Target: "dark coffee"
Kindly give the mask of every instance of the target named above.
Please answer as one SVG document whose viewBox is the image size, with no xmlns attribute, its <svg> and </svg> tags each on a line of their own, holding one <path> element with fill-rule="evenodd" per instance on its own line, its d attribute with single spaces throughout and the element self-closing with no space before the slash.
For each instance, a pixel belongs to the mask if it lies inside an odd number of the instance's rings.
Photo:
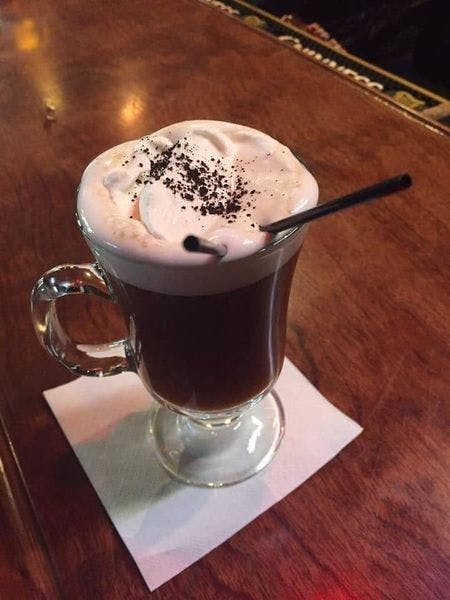
<svg viewBox="0 0 450 600">
<path fill-rule="evenodd" d="M 287 307 L 292 279 L 298 252 L 278 270 L 267 277 L 245 287 L 219 294 L 195 296 L 168 295 L 138 288 L 123 282 L 108 273 L 108 279 L 118 301 L 134 322 L 137 338 L 134 350 L 139 373 L 147 387 L 163 399 L 186 409 L 209 411 L 229 409 L 254 398 L 273 385 L 280 372 L 284 357 Z"/>
</svg>

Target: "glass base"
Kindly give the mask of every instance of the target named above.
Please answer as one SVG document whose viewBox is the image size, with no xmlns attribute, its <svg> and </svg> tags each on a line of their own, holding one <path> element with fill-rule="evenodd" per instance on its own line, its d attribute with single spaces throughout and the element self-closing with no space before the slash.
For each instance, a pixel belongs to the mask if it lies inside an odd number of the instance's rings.
<svg viewBox="0 0 450 600">
<path fill-rule="evenodd" d="M 260 401 L 232 419 L 226 418 L 221 421 L 217 414 L 213 418 L 200 421 L 177 413 L 162 406 L 157 408 L 153 421 L 152 428 L 158 459 L 167 471 L 175 478 L 189 484 L 204 487 L 220 487 L 233 484 L 247 479 L 267 466 L 274 456 L 284 434 L 284 414 L 280 399 L 275 391 L 271 391 Z"/>
</svg>

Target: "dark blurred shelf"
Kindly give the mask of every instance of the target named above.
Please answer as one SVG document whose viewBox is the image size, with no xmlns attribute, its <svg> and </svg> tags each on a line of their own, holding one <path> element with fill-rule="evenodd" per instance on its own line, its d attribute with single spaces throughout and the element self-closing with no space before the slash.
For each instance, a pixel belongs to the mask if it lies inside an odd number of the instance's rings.
<svg viewBox="0 0 450 600">
<path fill-rule="evenodd" d="M 347 0 L 337 3 L 331 3 L 326 0 L 250 0 L 249 3 L 277 15 L 291 14 L 302 19 L 305 23 L 318 22 L 323 27 L 350 52 L 393 73 L 446 98 L 450 98 L 450 71 L 447 67 L 450 57 L 450 8 L 449 3 L 441 0 L 395 0 L 390 2 L 373 0 Z"/>
</svg>

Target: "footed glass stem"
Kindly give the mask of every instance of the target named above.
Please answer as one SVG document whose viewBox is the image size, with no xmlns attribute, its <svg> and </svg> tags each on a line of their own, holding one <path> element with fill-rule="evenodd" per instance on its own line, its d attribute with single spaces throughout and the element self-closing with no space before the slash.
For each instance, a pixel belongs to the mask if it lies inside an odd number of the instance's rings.
<svg viewBox="0 0 450 600">
<path fill-rule="evenodd" d="M 260 401 L 243 411 L 229 412 L 200 420 L 173 411 L 162 406 L 158 407 L 154 416 L 152 426 L 158 457 L 162 465 L 173 477 L 188 484 L 206 487 L 220 487 L 233 484 L 247 479 L 268 465 L 274 456 L 283 436 L 285 423 L 283 409 L 277 393 L 273 390 Z"/>
</svg>

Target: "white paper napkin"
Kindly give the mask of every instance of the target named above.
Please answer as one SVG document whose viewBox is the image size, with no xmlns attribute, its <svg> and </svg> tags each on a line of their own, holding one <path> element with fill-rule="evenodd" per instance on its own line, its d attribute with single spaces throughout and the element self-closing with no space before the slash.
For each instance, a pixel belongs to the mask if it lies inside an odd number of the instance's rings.
<svg viewBox="0 0 450 600">
<path fill-rule="evenodd" d="M 328 402 L 287 359 L 276 387 L 282 400 L 286 415 L 286 433 L 276 457 L 267 469 L 245 482 L 221 489 L 205 489 L 186 486 L 172 480 L 155 461 L 149 424 L 153 403 L 137 376 L 129 373 L 102 379 L 82 377 L 70 383 L 44 392 L 45 397 L 120 535 L 131 553 L 150 590 L 154 590 L 202 557 L 296 488 L 325 464 L 361 432 L 362 428 Z M 227 511 L 220 510 L 226 504 Z"/>
</svg>

